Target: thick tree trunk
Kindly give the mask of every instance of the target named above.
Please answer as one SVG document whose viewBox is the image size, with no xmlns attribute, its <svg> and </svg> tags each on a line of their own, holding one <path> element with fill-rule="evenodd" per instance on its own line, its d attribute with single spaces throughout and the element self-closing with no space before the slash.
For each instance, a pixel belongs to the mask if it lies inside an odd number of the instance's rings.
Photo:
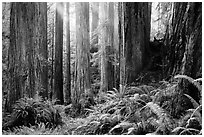
<svg viewBox="0 0 204 137">
<path fill-rule="evenodd" d="M 137 77 L 137 75 L 143 68 L 145 63 L 146 64 L 147 63 L 147 59 L 145 55 L 147 53 L 148 43 L 149 45 L 150 27 L 150 13 L 149 15 L 150 10 L 151 10 L 149 5 L 148 7 L 148 3 L 123 3 L 124 5 L 124 21 L 125 21 L 124 25 L 125 45 L 125 59 L 127 80 L 127 84 L 134 82 Z"/>
<path fill-rule="evenodd" d="M 168 64 L 167 69 L 167 75 L 172 76 L 179 74 L 186 75 L 194 79 L 201 78 L 202 76 L 202 19 L 202 3 L 197 2 L 193 3 L 189 2 L 190 3 L 184 2 L 180 3 L 176 2 L 173 6 L 173 15 L 172 22 L 168 23 L 172 26 L 167 27 L 167 33 L 166 37 L 167 37 L 166 41 L 166 46 L 168 50 L 167 59 L 165 63 Z M 193 106 L 188 98 L 183 94 L 187 94 L 197 101 L 199 103 L 201 100 L 201 93 L 193 84 L 188 81 L 184 79 L 179 79 L 178 84 L 178 88 L 176 88 L 177 95 L 173 99 L 172 97 L 173 104 L 177 104 L 172 112 L 174 113 L 173 115 L 177 117 L 186 112 L 186 110 L 191 109 Z"/>
<path fill-rule="evenodd" d="M 63 90 L 63 54 L 62 56 L 63 50 L 63 14 L 64 8 L 63 3 L 57 3 L 56 6 L 56 15 L 55 38 L 55 65 L 54 82 L 54 99 L 58 100 L 57 101 L 56 103 L 58 104 L 62 104 L 64 103 Z"/>
<path fill-rule="evenodd" d="M 36 94 L 36 90 L 40 92 L 41 86 L 46 87 L 47 83 L 45 82 L 47 78 L 46 79 L 46 74 L 42 74 L 41 71 L 42 65 L 44 60 L 46 60 L 46 53 L 44 53 L 46 50 L 46 44 L 47 40 L 46 33 L 46 8 L 44 9 L 46 6 L 46 3 L 11 3 L 11 14 L 10 21 L 11 19 L 10 28 L 10 39 L 9 56 L 8 60 L 9 64 L 9 69 L 10 77 L 9 75 L 10 82 L 9 91 L 7 99 L 6 107 L 9 112 L 11 110 L 11 106 L 20 98 L 24 96 L 31 97 L 33 98 Z M 46 67 L 46 62 L 45 65 Z"/>
<path fill-rule="evenodd" d="M 184 2 L 186 3 L 174 3 L 174 15 L 172 21 L 172 34 L 170 34 L 170 38 L 168 38 L 171 42 L 166 44 L 171 45 L 169 49 L 170 51 L 168 55 L 169 64 L 168 69 L 168 74 L 170 75 L 174 75 L 178 73 L 190 76 L 190 77 L 195 78 L 201 76 L 201 54 L 202 56 L 201 49 L 201 35 L 202 37 L 201 30 L 201 26 L 202 28 L 201 22 L 202 10 L 201 8 L 202 4 L 200 3 L 190 3 Z"/>
<path fill-rule="evenodd" d="M 75 3 L 76 11 L 76 41 L 77 39 L 76 46 L 76 56 L 75 67 L 74 84 L 74 88 L 72 96 L 72 100 L 73 108 L 75 108 L 79 113 L 81 104 L 80 103 L 80 99 L 82 99 L 82 95 L 85 94 L 90 91 L 90 75 L 89 62 L 90 50 L 89 29 L 89 3 L 87 2 L 81 2 L 79 3 Z"/>
<path fill-rule="evenodd" d="M 202 3 L 175 3 L 175 7 L 179 7 L 181 6 L 186 8 L 180 8 L 174 9 L 178 12 L 182 12 L 180 11 L 181 9 L 183 13 L 184 11 L 184 19 L 186 23 L 181 22 L 175 25 L 181 26 L 182 30 L 180 30 L 180 35 L 176 35 L 180 40 L 182 44 L 177 43 L 174 47 L 184 47 L 183 49 L 184 51 L 182 55 L 181 52 L 174 53 L 176 57 L 180 57 L 178 61 L 180 64 L 177 63 L 171 67 L 173 67 L 172 71 L 173 70 L 179 70 L 175 72 L 178 72 L 183 75 L 186 75 L 193 78 L 194 79 L 203 77 L 202 76 Z M 194 86 L 188 82 L 183 80 L 181 80 L 179 84 L 181 90 L 179 91 L 189 95 L 194 98 L 197 102 L 199 102 L 201 95 L 200 91 Z M 178 19 L 180 18 L 176 18 L 174 19 Z M 180 38 L 178 37 L 181 36 Z"/>
<path fill-rule="evenodd" d="M 66 68 L 67 66 L 66 76 L 67 74 L 66 80 L 66 84 L 65 99 L 65 103 L 67 104 L 71 103 L 71 75 L 70 64 L 71 66 L 70 61 L 70 25 L 69 10 L 69 3 L 66 3 L 66 11 L 67 15 L 66 13 L 67 18 L 66 25 L 66 42 L 67 58 L 67 63 Z"/>
</svg>

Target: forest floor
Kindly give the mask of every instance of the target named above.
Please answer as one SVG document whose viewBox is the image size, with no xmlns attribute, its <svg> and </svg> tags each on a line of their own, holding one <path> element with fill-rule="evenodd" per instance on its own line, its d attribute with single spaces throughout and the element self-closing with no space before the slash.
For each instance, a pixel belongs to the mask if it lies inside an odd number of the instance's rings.
<svg viewBox="0 0 204 137">
<path fill-rule="evenodd" d="M 94 98 L 96 105 L 83 109 L 83 114 L 74 118 L 71 114 L 71 105 L 66 106 L 62 105 L 54 105 L 53 107 L 60 113 L 61 123 L 54 127 L 48 128 L 45 122 L 32 126 L 22 126 L 7 130 L 3 130 L 2 134 L 25 135 L 37 135 L 41 134 L 48 135 L 52 134 L 55 135 L 134 135 L 157 134 L 163 135 L 170 134 L 183 135 L 202 134 L 202 114 L 201 116 L 202 107 L 201 103 L 194 100 L 188 96 L 180 95 L 178 89 L 178 84 L 177 80 L 167 81 L 160 81 L 161 77 L 158 73 L 144 73 L 139 77 L 138 82 L 130 86 L 126 87 L 123 93 L 118 92 L 118 90 L 109 91 L 105 94 L 101 94 Z M 189 78 L 184 76 L 187 80 Z"/>
</svg>

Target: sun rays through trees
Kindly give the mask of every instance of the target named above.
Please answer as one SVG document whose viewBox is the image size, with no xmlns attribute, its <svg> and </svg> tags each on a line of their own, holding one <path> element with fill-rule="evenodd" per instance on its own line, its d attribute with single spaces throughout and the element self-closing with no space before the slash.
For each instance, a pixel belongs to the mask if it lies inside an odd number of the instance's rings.
<svg viewBox="0 0 204 137">
<path fill-rule="evenodd" d="M 2 2 L 2 134 L 27 135 L 51 134 L 56 135 L 202 135 L 202 3 L 197 2 L 76 2 Z"/>
</svg>

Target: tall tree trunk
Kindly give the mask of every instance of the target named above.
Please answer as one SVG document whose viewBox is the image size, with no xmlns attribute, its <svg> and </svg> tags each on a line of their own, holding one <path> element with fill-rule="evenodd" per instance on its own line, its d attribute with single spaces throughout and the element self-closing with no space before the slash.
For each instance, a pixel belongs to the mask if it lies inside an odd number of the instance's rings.
<svg viewBox="0 0 204 137">
<path fill-rule="evenodd" d="M 201 78 L 202 76 L 202 19 L 202 3 L 197 2 L 193 3 L 194 2 L 188 2 L 190 3 L 185 2 L 179 3 L 177 2 L 173 4 L 173 13 L 172 22 L 168 23 L 170 24 L 167 28 L 166 40 L 165 43 L 168 51 L 165 64 L 169 64 L 166 69 L 167 70 L 166 74 L 170 76 L 178 74 L 186 75 L 194 79 Z M 173 109 L 173 116 L 178 117 L 186 112 L 186 110 L 193 108 L 191 101 L 183 94 L 187 94 L 190 96 L 196 101 L 201 103 L 201 93 L 193 84 L 188 81 L 184 79 L 179 79 L 178 83 L 178 87 L 176 89 L 176 97 L 172 98 L 173 104 L 177 104 Z"/>
<path fill-rule="evenodd" d="M 104 91 L 110 90 L 113 88 L 114 84 L 114 66 L 112 65 L 113 57 L 114 57 L 113 50 L 113 43 L 114 25 L 114 15 L 113 8 L 113 3 L 100 3 L 100 8 L 101 12 L 100 13 L 100 17 L 101 21 L 100 22 L 102 27 L 101 32 L 100 44 L 101 48 L 101 89 L 99 90 Z"/>
<path fill-rule="evenodd" d="M 52 22 L 53 20 L 53 25 L 51 29 L 52 31 L 52 41 L 51 45 L 52 43 L 51 52 L 51 59 L 52 57 L 51 64 L 51 80 L 50 81 L 51 85 L 49 86 L 51 86 L 50 97 L 49 97 L 51 101 L 53 96 L 54 90 L 54 44 L 55 30 L 55 16 L 53 13 L 53 18 Z"/>
<path fill-rule="evenodd" d="M 136 3 L 132 3 L 126 2 L 128 3 L 123 3 L 124 9 L 124 25 L 125 53 L 126 74 L 127 76 L 127 84 L 134 82 L 137 77 L 138 73 L 142 70 L 147 61 L 145 54 L 147 53 L 148 43 L 149 45 L 150 25 L 150 16 L 149 11 L 151 10 L 150 7 L 147 2 Z"/>
<path fill-rule="evenodd" d="M 125 43 L 124 36 L 124 11 L 123 13 L 124 9 L 123 4 L 124 3 L 120 2 L 118 4 L 118 27 L 119 43 L 119 70 L 120 68 L 119 73 L 120 71 L 119 75 L 119 79 L 120 79 L 119 83 L 119 87 L 120 93 L 123 93 L 125 89 L 124 89 L 126 82 L 127 79 L 126 74 L 125 56 L 125 45 L 124 41 Z"/>
<path fill-rule="evenodd" d="M 119 65 L 119 38 L 118 27 L 119 23 L 118 14 L 118 2 L 115 2 L 114 5 L 114 12 L 113 10 L 114 16 L 113 14 L 114 18 L 114 36 L 113 34 L 114 41 L 114 45 L 113 43 L 114 49 L 114 87 L 117 89 L 119 89 L 119 81 L 120 77 L 119 79 L 120 74 Z"/>
<path fill-rule="evenodd" d="M 70 61 L 70 24 L 69 9 L 69 5 L 71 4 L 67 3 L 66 4 L 66 11 L 67 15 L 66 13 L 67 18 L 66 25 L 66 48 L 67 54 L 67 58 L 66 62 L 67 60 L 66 69 L 67 67 L 66 76 L 67 74 L 66 80 L 66 84 L 65 99 L 65 103 L 67 104 L 71 103 L 71 75 L 70 64 L 71 66 Z"/>
<path fill-rule="evenodd" d="M 87 2 L 82 2 L 78 3 L 79 2 L 75 3 L 76 17 L 76 56 L 75 67 L 74 84 L 74 88 L 72 100 L 73 108 L 75 108 L 79 113 L 80 111 L 80 106 L 81 106 L 80 102 L 79 102 L 82 97 L 82 94 L 86 94 L 85 93 L 90 91 L 90 77 L 89 62 L 90 50 L 89 29 L 89 3 Z"/>
<path fill-rule="evenodd" d="M 113 66 L 114 60 L 114 55 L 115 57 L 114 48 L 114 4 L 113 2 L 109 2 L 108 5 L 108 31 L 107 29 L 108 33 L 108 46 L 106 47 L 106 51 L 107 67 L 106 69 L 107 73 L 108 89 L 108 90 L 112 90 L 114 87 L 115 80 L 114 77 L 114 64 Z"/>
<path fill-rule="evenodd" d="M 93 2 L 91 6 L 92 8 L 92 15 L 91 30 L 91 38 L 93 42 L 91 42 L 91 45 L 94 46 L 98 43 L 98 36 L 96 32 L 96 28 L 98 27 L 99 17 L 99 3 L 97 2 Z"/>
<path fill-rule="evenodd" d="M 173 75 L 179 73 L 183 75 L 186 75 L 193 78 L 194 79 L 202 77 L 202 3 L 184 2 L 186 3 L 174 3 L 174 15 L 172 21 L 173 21 L 172 25 L 173 31 L 171 35 L 170 42 L 171 47 L 169 59 L 171 66 L 169 66 L 169 75 Z M 184 80 L 180 80 L 179 85 L 180 90 L 179 91 L 181 94 L 184 93 L 189 95 L 195 99 L 197 101 L 199 101 L 201 95 L 197 88 L 188 82 Z"/>
<path fill-rule="evenodd" d="M 56 3 L 56 12 L 55 35 L 55 65 L 54 82 L 54 99 L 57 99 L 57 104 L 62 104 L 64 103 L 63 90 L 63 53 L 62 55 L 63 51 L 63 15 L 64 7 L 63 3 Z"/>
<path fill-rule="evenodd" d="M 37 32 L 39 39 L 38 43 L 39 42 L 36 46 L 38 46 L 39 56 L 41 60 L 41 64 L 40 69 L 41 69 L 39 73 L 40 81 L 41 85 L 41 89 L 39 95 L 43 97 L 41 98 L 48 99 L 48 67 L 47 62 L 48 56 L 47 39 L 47 3 L 40 3 L 37 8 L 41 12 L 38 12 L 36 13 L 38 17 L 37 23 L 38 23 L 36 28 L 37 30 Z"/>
<path fill-rule="evenodd" d="M 201 49 L 201 35 L 202 37 L 201 30 L 201 18 L 202 14 L 201 3 L 190 3 L 184 2 L 186 3 L 174 3 L 174 10 L 172 22 L 172 30 L 173 30 L 168 39 L 170 40 L 168 44 L 169 45 L 171 45 L 169 49 L 170 51 L 168 55 L 169 64 L 168 69 L 168 73 L 169 75 L 173 75 L 177 73 L 179 73 L 187 75 L 193 78 L 199 77 L 201 73 Z M 194 65 L 197 64 L 196 66 Z"/>
<path fill-rule="evenodd" d="M 98 40 L 99 38 L 99 32 L 98 34 L 99 30 L 98 28 L 99 24 L 99 2 L 92 2 L 91 4 L 90 2 L 91 14 L 91 19 L 90 26 L 91 24 L 90 28 L 91 29 L 90 33 L 91 35 L 90 38 L 91 36 L 90 45 L 90 50 L 91 58 L 90 60 L 94 59 L 97 52 L 98 52 L 99 46 Z M 96 84 L 98 80 L 97 78 L 100 77 L 100 69 L 99 64 L 94 63 L 90 61 L 91 62 L 90 65 L 91 84 L 95 86 L 92 86 L 92 91 L 96 93 L 95 91 L 99 92 L 98 91 L 98 87 L 100 87 L 95 85 Z"/>
<path fill-rule="evenodd" d="M 8 98 L 7 97 L 6 107 L 8 111 L 11 111 L 11 108 L 15 101 L 24 96 L 31 97 L 33 98 L 36 94 L 36 91 L 40 91 L 41 85 L 46 88 L 45 80 L 46 82 L 46 73 L 45 75 L 41 73 L 41 70 L 44 59 L 46 60 L 46 54 L 43 53 L 46 51 L 46 44 L 47 40 L 46 33 L 46 10 L 42 7 L 46 7 L 46 3 L 11 3 L 11 12 L 10 21 L 11 19 L 10 28 L 10 39 L 9 56 L 8 60 L 10 77 L 9 75 L 10 80 Z M 46 67 L 46 62 L 45 65 Z"/>
</svg>

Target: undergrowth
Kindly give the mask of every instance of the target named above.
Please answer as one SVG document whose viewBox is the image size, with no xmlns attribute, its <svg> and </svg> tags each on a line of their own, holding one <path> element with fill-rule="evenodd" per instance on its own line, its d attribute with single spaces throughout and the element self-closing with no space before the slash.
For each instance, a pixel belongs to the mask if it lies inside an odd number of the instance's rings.
<svg viewBox="0 0 204 137">
<path fill-rule="evenodd" d="M 21 98 L 21 99 L 17 101 L 13 108 L 13 110 L 11 114 L 6 116 L 5 120 L 3 124 L 3 130 L 15 130 L 15 128 L 17 128 L 21 126 L 25 126 L 27 127 L 34 126 L 41 123 L 44 123 L 45 127 L 48 128 L 53 128 L 63 123 L 62 120 L 62 119 L 58 111 L 58 109 L 55 109 L 50 101 L 44 101 L 40 98 L 38 98 L 34 99 L 25 97 L 26 98 Z"/>
<path fill-rule="evenodd" d="M 143 135 L 147 134 L 156 135 L 202 135 L 202 106 L 201 101 L 197 102 L 190 96 L 186 94 L 180 95 L 178 87 L 178 83 L 174 82 L 160 81 L 159 86 L 145 85 L 124 87 L 123 93 L 116 89 L 111 90 L 106 93 L 99 93 L 98 97 L 95 99 L 97 104 L 85 110 L 89 113 L 84 117 L 72 117 L 71 112 L 71 105 L 67 106 L 59 105 L 54 105 L 48 101 L 46 102 L 26 98 L 19 100 L 14 107 L 14 111 L 10 116 L 13 122 L 9 123 L 11 127 L 11 123 L 15 125 L 15 121 L 22 120 L 22 125 L 15 126 L 14 128 L 10 128 L 8 122 L 4 126 L 3 134 L 9 134 L 42 135 L 40 134 L 65 135 Z M 174 77 L 176 79 L 185 78 L 200 90 L 202 86 L 200 83 L 201 79 L 196 80 L 184 75 L 179 75 Z M 175 102 L 184 99 L 182 103 L 187 104 L 191 104 L 192 107 L 183 107 Z M 27 121 L 28 117 L 30 122 Z M 32 116 L 33 120 L 30 120 Z"/>
</svg>

